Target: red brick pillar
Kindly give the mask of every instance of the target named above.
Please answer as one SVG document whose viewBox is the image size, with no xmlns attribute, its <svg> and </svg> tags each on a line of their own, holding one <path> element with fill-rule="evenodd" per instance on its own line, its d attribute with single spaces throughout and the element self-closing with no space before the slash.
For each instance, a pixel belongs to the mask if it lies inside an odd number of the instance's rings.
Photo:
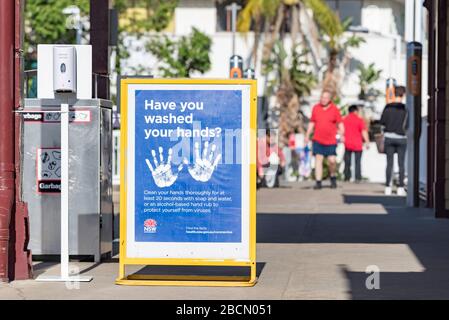
<svg viewBox="0 0 449 320">
<path fill-rule="evenodd" d="M 14 116 L 13 112 L 14 108 L 14 56 L 15 22 L 15 0 L 2 0 L 0 3 L 0 281 L 8 281 L 8 264 L 9 230 L 14 201 L 15 182 L 14 151 Z"/>
</svg>

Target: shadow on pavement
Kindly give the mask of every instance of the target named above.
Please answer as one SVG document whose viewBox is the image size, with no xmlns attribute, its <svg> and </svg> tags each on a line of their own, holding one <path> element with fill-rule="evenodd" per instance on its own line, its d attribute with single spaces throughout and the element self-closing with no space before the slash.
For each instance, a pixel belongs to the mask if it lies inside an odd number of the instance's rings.
<svg viewBox="0 0 449 320">
<path fill-rule="evenodd" d="M 59 262 L 49 262 L 39 261 L 41 262 L 34 263 L 33 266 L 33 277 L 35 278 L 44 273 L 49 269 L 59 264 Z"/>
<path fill-rule="evenodd" d="M 146 266 L 132 274 L 159 275 L 181 275 L 212 276 L 244 276 L 249 275 L 250 269 L 249 267 L 235 267 L 215 266 L 211 267 L 207 266 Z M 266 264 L 262 262 L 258 262 L 256 265 L 256 273 L 257 277 L 259 277 L 265 265 Z"/>
<path fill-rule="evenodd" d="M 365 299 L 388 300 L 406 299 L 411 300 L 420 299 L 428 299 L 437 300 L 442 299 L 447 300 L 449 297 L 449 287 L 447 284 L 449 280 L 449 276 L 447 268 L 426 269 L 424 272 L 379 272 L 379 288 L 368 290 L 366 284 L 367 278 L 371 274 L 351 271 L 344 267 L 341 270 L 349 283 L 351 289 L 350 293 L 353 299 Z M 372 279 L 368 279 L 369 285 L 374 283 Z"/>
<path fill-rule="evenodd" d="M 380 204 L 384 206 L 399 206 L 404 207 L 406 203 L 405 201 L 405 197 L 393 196 L 371 195 L 348 195 L 344 194 L 343 197 L 344 203 L 349 204 Z"/>
<path fill-rule="evenodd" d="M 405 199 L 400 197 L 376 195 L 362 195 L 342 194 L 344 204 L 382 204 L 385 209 L 385 213 L 368 213 L 364 212 L 350 213 L 326 212 L 295 214 L 291 213 L 269 213 L 259 212 L 257 216 L 257 243 L 263 243 L 358 244 L 406 244 L 424 269 L 420 272 L 408 272 L 409 268 L 403 262 L 398 261 L 397 268 L 405 268 L 404 272 L 389 272 L 380 270 L 380 290 L 368 290 L 365 284 L 366 280 L 370 273 L 360 272 L 353 272 L 344 266 L 340 266 L 342 275 L 346 278 L 350 289 L 349 295 L 354 299 L 449 299 L 449 220 L 435 219 L 431 210 L 423 208 L 405 208 Z"/>
</svg>

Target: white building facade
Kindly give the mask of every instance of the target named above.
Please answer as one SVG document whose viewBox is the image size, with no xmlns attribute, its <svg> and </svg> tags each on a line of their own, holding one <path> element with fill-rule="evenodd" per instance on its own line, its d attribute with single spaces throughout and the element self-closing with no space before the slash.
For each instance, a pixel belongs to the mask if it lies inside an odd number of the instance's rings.
<svg viewBox="0 0 449 320">
<path fill-rule="evenodd" d="M 359 47 L 349 49 L 350 61 L 347 65 L 341 87 L 341 104 L 345 105 L 358 100 L 358 95 L 360 91 L 357 68 L 360 63 L 367 65 L 374 62 L 376 68 L 382 70 L 381 77 L 373 86 L 381 92 L 385 92 L 386 78 L 395 78 L 399 84 L 406 84 L 406 41 L 420 40 L 427 49 L 426 40 L 422 36 L 426 32 L 422 32 L 426 17 L 423 13 L 421 0 L 327 0 L 327 4 L 338 14 L 341 20 L 351 17 L 352 23 L 348 35 L 354 32 L 366 40 Z M 174 20 L 171 27 L 165 34 L 174 38 L 191 33 L 193 26 L 212 38 L 211 59 L 211 69 L 203 75 L 198 74 L 194 77 L 223 78 L 229 77 L 229 59 L 232 55 L 232 38 L 230 12 L 225 9 L 233 0 L 216 1 L 212 0 L 180 0 L 174 14 Z M 131 55 L 124 64 L 123 69 L 124 74 L 150 74 L 158 77 L 157 62 L 153 56 L 144 49 L 145 44 L 154 34 L 148 34 L 141 38 L 127 37 L 125 41 Z M 243 57 L 244 68 L 255 67 L 259 96 L 263 95 L 265 80 L 261 73 L 260 60 L 256 66 L 249 65 L 254 43 L 254 32 L 237 33 L 235 41 L 235 53 Z M 372 150 L 369 157 L 364 157 L 364 170 L 363 175 L 371 181 L 382 182 L 384 178 L 385 158 Z M 319 45 L 310 49 L 314 53 L 316 66 L 322 73 L 327 59 L 324 48 Z M 384 94 L 370 104 L 371 116 L 374 120 L 379 118 L 385 104 Z M 311 11 L 301 13 L 301 26 L 306 37 L 313 31 Z M 312 105 L 317 102 L 321 88 L 317 87 L 303 103 L 303 111 L 308 117 Z M 427 114 L 427 89 L 424 84 L 423 89 L 423 117 Z M 427 82 L 426 67 L 427 59 L 424 51 L 423 60 L 423 84 Z M 245 1 L 235 0 L 241 7 Z M 288 40 L 286 44 L 287 50 L 289 45 Z M 261 43 L 258 50 L 262 50 Z"/>
<path fill-rule="evenodd" d="M 351 30 L 366 40 L 359 48 L 351 48 L 349 52 L 352 58 L 346 70 L 346 76 L 343 82 L 342 91 L 343 104 L 357 99 L 359 88 L 356 67 L 358 63 L 368 64 L 374 63 L 377 69 L 382 69 L 381 79 L 375 84 L 376 88 L 384 92 L 386 78 L 394 77 L 401 84 L 405 84 L 405 62 L 406 46 L 405 42 L 406 24 L 406 2 L 415 3 L 414 0 L 327 0 L 328 5 L 337 12 L 342 20 L 351 16 L 352 20 Z M 210 70 L 203 75 L 196 76 L 215 78 L 226 78 L 229 74 L 229 59 L 232 55 L 232 35 L 229 14 L 226 8 L 233 0 L 219 2 L 211 0 L 180 0 L 179 5 L 175 10 L 173 26 L 166 34 L 175 38 L 190 33 L 193 26 L 210 36 L 212 40 L 211 59 L 212 65 Z M 144 44 L 152 35 L 150 34 L 139 39 L 127 38 L 128 44 L 136 50 L 130 50 L 131 55 L 126 63 L 124 69 L 126 73 L 135 73 L 141 71 L 157 76 L 156 61 L 149 53 L 144 50 Z M 242 56 L 246 67 L 249 67 L 248 63 L 254 43 L 254 32 L 249 32 L 244 34 L 236 33 L 236 54 Z M 259 81 L 259 95 L 263 95 L 264 79 L 260 73 L 261 69 L 259 60 L 256 70 L 256 77 Z M 321 65 L 326 62 L 325 51 L 320 51 Z M 383 104 L 380 100 L 376 109 L 383 109 Z M 236 0 L 242 5 L 244 1 Z"/>
</svg>

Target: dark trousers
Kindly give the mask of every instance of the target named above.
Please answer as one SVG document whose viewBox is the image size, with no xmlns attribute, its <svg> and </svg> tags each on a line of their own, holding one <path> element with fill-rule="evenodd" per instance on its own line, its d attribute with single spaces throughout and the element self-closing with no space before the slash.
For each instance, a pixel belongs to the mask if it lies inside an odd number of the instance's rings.
<svg viewBox="0 0 449 320">
<path fill-rule="evenodd" d="M 387 155 L 386 179 L 386 186 L 390 186 L 391 181 L 392 177 L 394 154 L 397 153 L 398 155 L 399 179 L 398 187 L 404 187 L 405 167 L 405 156 L 407 144 L 407 139 L 401 139 L 385 138 L 385 144 L 384 142 L 386 157 Z"/>
<path fill-rule="evenodd" d="M 359 181 L 362 179 L 361 170 L 361 161 L 362 151 L 357 151 L 345 150 L 344 159 L 345 166 L 344 168 L 344 172 L 345 180 L 349 181 L 351 177 L 352 159 L 352 154 L 356 155 L 355 156 L 355 179 Z"/>
</svg>

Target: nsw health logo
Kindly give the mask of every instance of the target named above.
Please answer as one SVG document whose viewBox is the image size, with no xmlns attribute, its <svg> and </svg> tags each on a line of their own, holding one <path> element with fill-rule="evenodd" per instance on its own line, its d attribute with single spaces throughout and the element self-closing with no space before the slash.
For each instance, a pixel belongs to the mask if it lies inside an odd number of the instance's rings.
<svg viewBox="0 0 449 320">
<path fill-rule="evenodd" d="M 157 229 L 157 224 L 156 220 L 152 219 L 146 219 L 144 222 L 144 233 L 156 233 Z"/>
</svg>

